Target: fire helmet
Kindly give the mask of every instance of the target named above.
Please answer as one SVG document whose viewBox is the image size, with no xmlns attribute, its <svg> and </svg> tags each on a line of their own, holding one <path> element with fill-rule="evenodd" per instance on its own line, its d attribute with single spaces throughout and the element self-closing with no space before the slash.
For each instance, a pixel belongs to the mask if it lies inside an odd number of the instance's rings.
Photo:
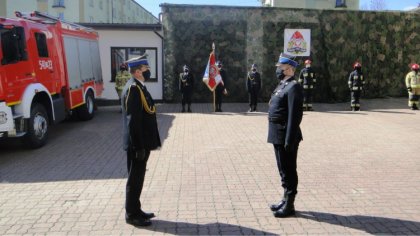
<svg viewBox="0 0 420 236">
<path fill-rule="evenodd" d="M 412 64 L 411 67 L 412 70 L 419 70 L 419 64 Z"/>
</svg>

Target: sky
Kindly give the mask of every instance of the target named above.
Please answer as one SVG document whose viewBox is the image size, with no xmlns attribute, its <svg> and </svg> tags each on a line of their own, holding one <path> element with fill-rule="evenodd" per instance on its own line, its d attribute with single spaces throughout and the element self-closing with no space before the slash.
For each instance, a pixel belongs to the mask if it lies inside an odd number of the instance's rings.
<svg viewBox="0 0 420 236">
<path fill-rule="evenodd" d="M 232 0 L 228 1 L 224 0 L 134 0 L 141 5 L 155 16 L 158 17 L 160 10 L 159 4 L 163 3 L 180 4 L 186 4 L 207 5 L 219 5 L 242 6 L 261 6 L 260 1 L 256 0 Z M 384 0 L 386 5 L 387 10 L 408 10 L 416 7 L 420 1 L 420 0 Z M 364 6 L 368 6 L 371 0 L 360 0 L 360 7 Z"/>
</svg>

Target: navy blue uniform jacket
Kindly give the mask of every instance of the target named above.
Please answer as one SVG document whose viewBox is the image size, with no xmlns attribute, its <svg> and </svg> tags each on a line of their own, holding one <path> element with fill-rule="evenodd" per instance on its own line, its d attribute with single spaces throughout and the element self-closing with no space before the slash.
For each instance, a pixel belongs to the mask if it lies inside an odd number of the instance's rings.
<svg viewBox="0 0 420 236">
<path fill-rule="evenodd" d="M 126 107 L 127 111 L 127 115 L 131 116 L 129 123 L 129 136 L 131 147 L 135 150 L 139 150 L 143 149 L 148 150 L 154 150 L 161 146 L 160 136 L 159 135 L 157 123 L 156 113 L 150 114 L 147 112 L 145 110 L 142 102 L 139 87 L 144 95 L 148 105 L 150 109 L 154 106 L 154 102 L 150 94 L 145 87 L 138 81 L 134 79 L 135 83 L 132 84 L 127 95 L 127 101 Z"/>
<path fill-rule="evenodd" d="M 293 77 L 281 82 L 280 82 L 273 93 L 270 100 L 268 113 L 269 115 L 268 143 L 277 144 L 286 144 L 290 145 L 297 144 L 302 140 L 302 134 L 299 126 L 301 122 L 303 114 L 303 90 L 301 85 L 296 82 Z"/>
</svg>

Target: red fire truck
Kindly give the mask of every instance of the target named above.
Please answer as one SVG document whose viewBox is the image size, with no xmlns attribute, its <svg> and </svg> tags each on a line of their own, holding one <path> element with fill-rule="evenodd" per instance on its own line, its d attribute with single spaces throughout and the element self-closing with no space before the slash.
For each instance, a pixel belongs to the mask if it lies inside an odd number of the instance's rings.
<svg viewBox="0 0 420 236">
<path fill-rule="evenodd" d="M 26 145 L 33 148 L 41 147 L 46 143 L 50 125 L 57 123 L 70 116 L 75 116 L 82 120 L 89 120 L 93 118 L 95 107 L 95 99 L 103 92 L 103 85 L 98 43 L 98 34 L 91 29 L 38 12 L 27 14 L 16 12 L 17 19 L 0 17 L 0 138 L 21 137 Z"/>
</svg>

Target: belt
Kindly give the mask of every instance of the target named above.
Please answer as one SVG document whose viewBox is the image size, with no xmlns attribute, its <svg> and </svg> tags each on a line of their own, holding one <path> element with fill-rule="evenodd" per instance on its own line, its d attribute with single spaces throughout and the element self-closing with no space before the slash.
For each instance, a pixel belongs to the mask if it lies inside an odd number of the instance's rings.
<svg viewBox="0 0 420 236">
<path fill-rule="evenodd" d="M 284 123 L 282 124 L 286 123 L 286 120 L 282 118 L 278 117 L 268 117 L 269 122 L 276 123 Z"/>
</svg>

